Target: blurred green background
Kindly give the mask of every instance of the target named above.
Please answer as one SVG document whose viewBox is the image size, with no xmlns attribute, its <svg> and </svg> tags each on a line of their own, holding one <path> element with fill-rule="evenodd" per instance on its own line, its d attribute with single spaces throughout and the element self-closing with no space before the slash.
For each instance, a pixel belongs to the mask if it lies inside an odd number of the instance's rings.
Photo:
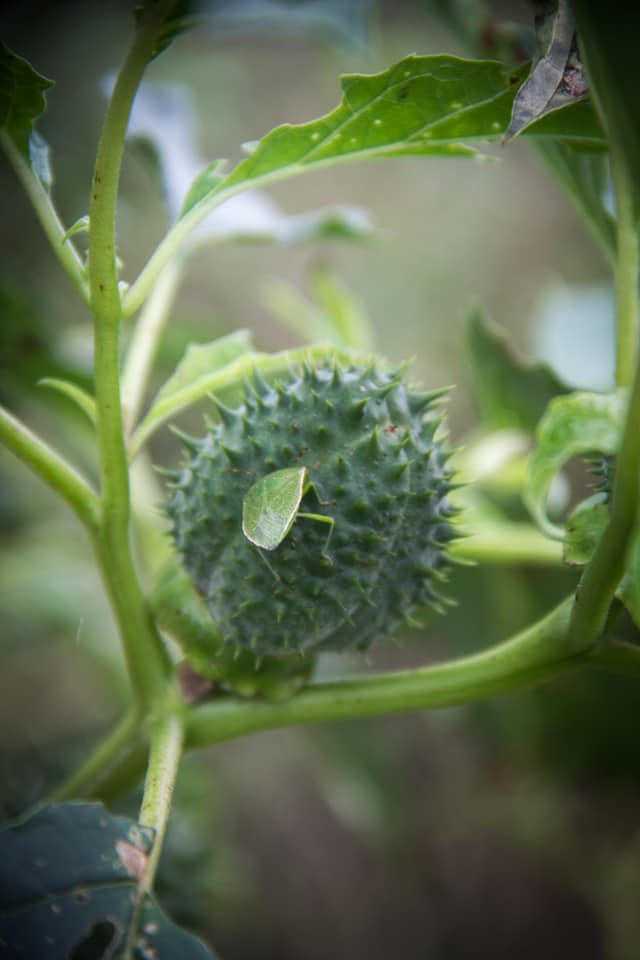
<svg viewBox="0 0 640 960">
<path fill-rule="evenodd" d="M 640 762 L 635 725 L 640 695 L 629 680 L 582 673 L 525 693 L 462 709 L 264 734 L 186 758 L 159 880 L 161 900 L 174 916 L 214 944 L 226 960 L 324 960 L 328 957 L 417 960 L 565 958 L 636 960 L 640 928 L 636 903 L 640 874 Z M 487 147 L 495 162 L 406 158 L 335 168 L 274 187 L 272 195 L 288 214 L 342 202 L 368 209 L 377 227 L 364 243 L 329 241 L 289 247 L 249 244 L 205 246 L 193 258 L 160 356 L 156 384 L 166 378 L 190 340 L 205 341 L 241 326 L 251 328 L 261 349 L 280 349 L 301 342 L 270 310 L 275 282 L 308 299 L 315 270 L 326 268 L 348 289 L 372 324 L 376 348 L 396 363 L 413 356 L 412 375 L 429 388 L 454 383 L 449 418 L 453 443 L 463 443 L 478 426 L 463 344 L 468 311 L 478 304 L 505 329 L 523 355 L 551 360 L 576 385 L 605 387 L 610 376 L 610 286 L 607 266 L 576 214 L 530 147 Z M 122 661 L 87 543 L 74 518 L 12 458 L 0 451 L 0 813 L 9 818 L 46 796 L 120 714 L 126 698 Z M 219 5 L 214 28 L 185 34 L 148 69 L 149 82 L 183 86 L 194 103 L 198 147 L 204 159 L 241 158 L 240 146 L 282 122 L 312 120 L 339 102 L 338 74 L 381 70 L 408 53 L 468 52 L 434 8 L 462 9 L 470 4 L 335 2 Z M 0 399 L 90 473 L 95 473 L 89 428 L 66 400 L 35 386 L 43 375 L 64 375 L 91 386 L 90 328 L 86 312 L 52 256 L 12 171 L 1 160 Z M 103 80 L 123 58 L 131 31 L 129 3 L 51 5 L 25 2 L 2 14 L 5 41 L 56 82 L 38 129 L 51 146 L 57 206 L 67 224 L 86 213 L 92 164 L 104 105 Z M 434 661 L 497 642 L 549 608 L 576 583 L 574 571 L 481 566 L 456 573 L 449 591 L 459 605 L 450 613 L 371 651 L 365 669 L 386 669 Z M 133 279 L 168 225 L 157 167 L 145 146 L 133 142 L 125 157 L 118 228 L 125 278 Z M 530 24 L 528 4 L 489 4 L 495 19 Z M 174 462 L 178 445 L 164 430 L 151 445 L 155 463 Z M 323 676 L 359 671 L 358 661 L 335 657 L 320 666 Z M 136 795 L 122 799 L 117 808 L 135 815 Z M 202 409 L 184 419 L 193 430 L 201 430 Z M 525 516 L 514 499 L 505 505 L 515 518 Z"/>
</svg>

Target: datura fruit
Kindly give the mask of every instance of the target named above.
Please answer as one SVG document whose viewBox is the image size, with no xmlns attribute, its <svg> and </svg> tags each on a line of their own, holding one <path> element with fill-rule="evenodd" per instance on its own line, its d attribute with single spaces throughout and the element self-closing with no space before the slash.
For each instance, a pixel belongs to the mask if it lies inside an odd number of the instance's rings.
<svg viewBox="0 0 640 960">
<path fill-rule="evenodd" d="M 186 463 L 171 477 L 173 490 L 167 509 L 175 545 L 190 579 L 218 627 L 227 650 L 252 651 L 257 657 L 336 650 L 363 650 L 426 605 L 442 607 L 440 588 L 450 562 L 446 548 L 456 534 L 451 522 L 454 511 L 446 496 L 452 488 L 449 454 L 441 449 L 439 402 L 443 392 L 415 393 L 403 382 L 404 371 L 391 373 L 375 365 L 351 365 L 329 358 L 322 364 L 305 367 L 266 384 L 257 374 L 245 384 L 243 402 L 234 410 L 217 403 L 218 420 L 201 440 L 183 436 L 187 451 Z"/>
</svg>

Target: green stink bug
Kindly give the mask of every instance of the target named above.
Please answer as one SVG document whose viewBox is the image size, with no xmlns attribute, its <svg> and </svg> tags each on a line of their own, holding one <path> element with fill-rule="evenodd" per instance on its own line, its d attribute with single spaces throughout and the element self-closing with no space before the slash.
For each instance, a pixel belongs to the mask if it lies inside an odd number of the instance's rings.
<svg viewBox="0 0 640 960">
<path fill-rule="evenodd" d="M 333 518 L 315 513 L 299 512 L 300 503 L 312 484 L 307 478 L 307 467 L 282 468 L 266 475 L 255 482 L 245 494 L 243 501 L 242 530 L 246 538 L 257 547 L 270 551 L 275 550 L 287 536 L 297 517 L 307 518 L 330 524 L 331 528 L 323 551 L 325 555 L 335 522 Z"/>
</svg>

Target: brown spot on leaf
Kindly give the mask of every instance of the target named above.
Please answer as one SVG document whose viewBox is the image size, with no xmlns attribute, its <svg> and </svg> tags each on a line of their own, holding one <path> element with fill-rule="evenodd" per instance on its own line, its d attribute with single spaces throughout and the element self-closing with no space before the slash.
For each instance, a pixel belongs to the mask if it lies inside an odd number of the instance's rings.
<svg viewBox="0 0 640 960">
<path fill-rule="evenodd" d="M 141 882 L 144 876 L 147 864 L 147 856 L 145 852 L 136 846 L 124 840 L 118 840 L 116 843 L 116 851 L 120 860 L 128 874 L 137 881 Z"/>
</svg>

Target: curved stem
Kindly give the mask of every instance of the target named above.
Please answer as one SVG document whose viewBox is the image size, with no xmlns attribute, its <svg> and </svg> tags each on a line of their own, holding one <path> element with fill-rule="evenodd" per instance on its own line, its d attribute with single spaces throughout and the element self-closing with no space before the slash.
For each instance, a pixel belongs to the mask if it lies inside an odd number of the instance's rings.
<svg viewBox="0 0 640 960">
<path fill-rule="evenodd" d="M 148 739 L 139 739 L 130 744 L 129 749 L 124 752 L 111 767 L 104 771 L 102 775 L 98 772 L 91 785 L 91 799 L 98 800 L 109 806 L 119 798 L 134 790 L 142 780 L 147 765 L 149 753 L 149 746 Z"/>
<path fill-rule="evenodd" d="M 616 203 L 618 211 L 618 247 L 619 265 L 616 276 L 616 294 L 618 342 L 618 380 L 624 383 L 631 382 L 628 410 L 617 460 L 611 507 L 611 518 L 580 581 L 569 631 L 569 643 L 577 650 L 592 647 L 602 633 L 611 601 L 625 572 L 627 557 L 640 511 L 640 444 L 638 440 L 638 425 L 640 421 L 640 359 L 637 327 L 639 255 L 637 234 L 634 220 L 631 190 L 622 159 L 616 156 L 615 144 L 611 144 L 612 162 L 615 171 Z M 629 356 L 621 357 L 628 350 Z"/>
<path fill-rule="evenodd" d="M 351 681 L 311 685 L 286 703 L 244 702 L 232 697 L 214 700 L 192 709 L 186 716 L 186 742 L 188 747 L 200 747 L 232 739 L 253 732 L 296 724 L 406 712 L 412 710 L 453 706 L 538 683 L 588 662 L 588 654 L 568 653 L 564 642 L 574 597 L 569 597 L 544 618 L 511 639 L 480 653 L 442 664 Z"/>
<path fill-rule="evenodd" d="M 285 703 L 275 703 L 224 696 L 184 709 L 185 748 L 190 749 L 210 746 L 256 732 L 296 725 L 457 706 L 482 698 L 536 685 L 581 667 L 589 667 L 631 676 L 640 676 L 640 646 L 607 639 L 591 650 L 574 652 L 567 650 L 566 637 L 573 601 L 571 595 L 544 618 L 512 638 L 477 654 L 415 670 L 396 672 L 341 682 L 311 684 Z M 137 748 L 100 782 L 96 792 L 102 799 L 111 799 L 133 786 L 143 773 L 146 753 Z"/>
<path fill-rule="evenodd" d="M 71 240 L 65 238 L 65 229 L 53 205 L 51 197 L 6 133 L 0 132 L 0 141 L 10 161 L 28 196 L 55 255 L 74 284 L 85 303 L 89 303 L 89 289 L 84 265 Z"/>
<path fill-rule="evenodd" d="M 125 434 L 129 436 L 137 420 L 157 348 L 172 307 L 182 274 L 182 259 L 177 257 L 168 263 L 157 282 L 137 321 L 128 349 L 122 375 L 122 406 Z"/>
<path fill-rule="evenodd" d="M 132 557 L 130 538 L 130 505 L 128 467 L 123 432 L 119 375 L 119 336 L 121 309 L 116 260 L 116 201 L 126 130 L 134 97 L 145 68 L 153 53 L 167 12 L 174 4 L 165 1 L 139 31 L 117 79 L 106 115 L 96 158 L 90 207 L 89 252 L 89 275 L 95 339 L 95 377 L 98 438 L 102 494 L 102 521 L 97 544 L 103 576 L 119 624 L 135 697 L 149 704 L 164 685 L 169 664 L 162 642 L 148 614 Z"/>
<path fill-rule="evenodd" d="M 95 750 L 84 764 L 53 792 L 51 800 L 53 802 L 84 797 L 90 798 L 96 795 L 96 787 L 108 777 L 110 772 L 118 767 L 124 759 L 124 755 L 129 753 L 140 729 L 141 721 L 140 711 L 133 708 Z"/>
<path fill-rule="evenodd" d="M 544 618 L 514 637 L 475 655 L 415 670 L 401 671 L 341 682 L 310 684 L 287 702 L 269 702 L 224 695 L 201 704 L 183 708 L 184 747 L 188 749 L 210 746 L 260 731 L 296 725 L 456 706 L 478 699 L 538 684 L 584 665 L 601 665 L 595 653 L 567 653 L 565 640 L 573 599 L 571 595 Z M 96 793 L 104 800 L 116 797 L 125 789 L 130 789 L 143 773 L 146 753 L 137 748 L 99 783 Z M 148 811 L 158 807 L 158 802 L 151 800 L 158 787 L 149 788 Z M 614 667 L 603 651 L 602 664 L 606 670 Z"/>
<path fill-rule="evenodd" d="M 28 466 L 55 492 L 71 507 L 82 522 L 90 531 L 95 532 L 99 526 L 100 508 L 99 500 L 95 492 L 84 478 L 56 452 L 5 409 L 0 406 L 0 441 L 17 457 Z"/>
</svg>

